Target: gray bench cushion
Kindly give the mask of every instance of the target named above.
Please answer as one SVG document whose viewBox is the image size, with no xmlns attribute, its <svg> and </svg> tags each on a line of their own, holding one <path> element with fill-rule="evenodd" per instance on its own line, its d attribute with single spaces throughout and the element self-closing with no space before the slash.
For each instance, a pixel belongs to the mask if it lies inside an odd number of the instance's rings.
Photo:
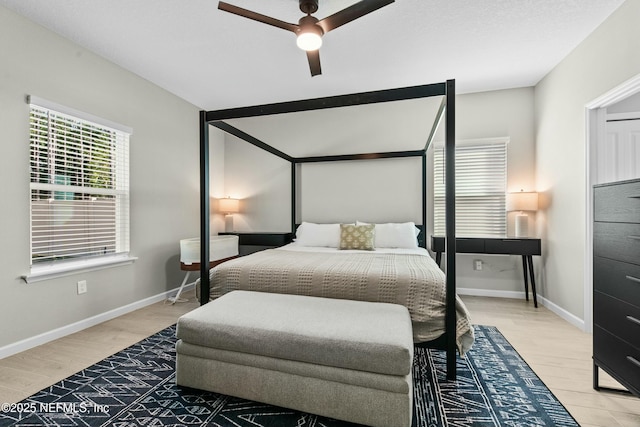
<svg viewBox="0 0 640 427">
<path fill-rule="evenodd" d="M 177 329 L 177 337 L 187 343 L 212 348 L 342 368 L 392 375 L 409 375 L 413 356 L 413 342 L 410 316 L 408 310 L 401 305 L 267 293 L 240 291 L 233 291 L 181 317 Z"/>
</svg>

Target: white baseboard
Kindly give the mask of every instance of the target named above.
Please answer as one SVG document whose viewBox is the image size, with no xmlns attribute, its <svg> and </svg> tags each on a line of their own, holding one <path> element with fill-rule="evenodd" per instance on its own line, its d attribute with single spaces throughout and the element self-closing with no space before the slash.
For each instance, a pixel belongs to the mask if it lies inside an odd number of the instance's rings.
<svg viewBox="0 0 640 427">
<path fill-rule="evenodd" d="M 538 301 L 548 309 L 569 323 L 583 331 L 586 331 L 586 326 L 584 320 L 576 316 L 552 302 L 543 297 L 538 295 Z"/>
<path fill-rule="evenodd" d="M 583 331 L 586 331 L 585 322 L 583 320 L 545 298 L 537 294 L 538 303 L 544 306 L 564 320 Z M 457 294 L 459 295 L 480 296 L 502 298 L 525 299 L 525 295 L 524 292 L 512 291 L 503 291 L 479 289 L 467 288 L 457 288 Z"/>
<path fill-rule="evenodd" d="M 76 322 L 8 345 L 0 348 L 0 359 L 7 357 L 60 338 L 96 325 L 152 304 L 165 300 L 170 296 L 175 294 L 179 288 L 177 288 L 144 299 Z M 184 286 L 184 291 L 194 288 L 194 284 Z"/>
</svg>

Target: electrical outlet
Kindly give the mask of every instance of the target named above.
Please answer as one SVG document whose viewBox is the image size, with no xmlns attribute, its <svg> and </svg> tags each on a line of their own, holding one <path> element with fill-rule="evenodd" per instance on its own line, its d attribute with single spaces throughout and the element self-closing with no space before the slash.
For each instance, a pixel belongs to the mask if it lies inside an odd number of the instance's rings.
<svg viewBox="0 0 640 427">
<path fill-rule="evenodd" d="M 87 292 L 87 282 L 86 280 L 82 280 L 77 282 L 77 293 L 79 294 L 83 294 Z"/>
<path fill-rule="evenodd" d="M 483 261 L 478 259 L 473 261 L 473 269 L 477 271 L 481 271 L 483 268 Z"/>
</svg>

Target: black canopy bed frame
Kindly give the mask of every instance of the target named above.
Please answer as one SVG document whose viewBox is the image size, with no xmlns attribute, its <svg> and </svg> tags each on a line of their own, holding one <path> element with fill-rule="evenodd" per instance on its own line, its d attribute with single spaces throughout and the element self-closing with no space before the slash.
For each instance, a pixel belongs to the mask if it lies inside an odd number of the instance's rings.
<svg viewBox="0 0 640 427">
<path fill-rule="evenodd" d="M 426 179 L 427 171 L 426 153 L 440 124 L 444 119 L 445 139 L 445 157 L 446 255 L 446 297 L 445 334 L 436 340 L 417 344 L 445 350 L 447 354 L 447 379 L 452 380 L 456 379 L 456 316 L 455 301 L 456 297 L 455 228 L 455 80 L 448 80 L 444 82 L 417 86 L 295 101 L 212 111 L 201 111 L 199 123 L 200 131 L 200 208 L 201 242 L 208 241 L 210 233 L 209 136 L 209 124 L 291 163 L 291 231 L 295 234 L 297 213 L 296 172 L 298 164 L 317 162 L 352 161 L 391 158 L 422 157 L 422 226 L 423 234 L 420 245 L 426 249 L 427 197 Z M 431 97 L 443 96 L 441 103 L 423 149 L 410 151 L 400 151 L 358 154 L 299 157 L 293 157 L 225 122 L 226 120 L 324 109 Z M 200 258 L 200 277 L 201 281 L 200 304 L 204 305 L 209 301 L 210 285 L 209 265 L 210 249 L 208 244 L 202 244 Z"/>
</svg>

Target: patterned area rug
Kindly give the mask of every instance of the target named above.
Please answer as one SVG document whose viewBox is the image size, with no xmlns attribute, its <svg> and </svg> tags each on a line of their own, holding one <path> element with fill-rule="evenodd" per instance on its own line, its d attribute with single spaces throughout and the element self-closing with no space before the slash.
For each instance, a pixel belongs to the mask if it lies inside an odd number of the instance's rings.
<svg viewBox="0 0 640 427">
<path fill-rule="evenodd" d="M 175 384 L 175 325 L 162 331 L 16 404 L 3 404 L 0 414 L 0 426 L 159 426 L 310 427 L 345 427 L 353 424 L 227 396 L 192 389 L 178 388 Z M 576 427 L 577 423 L 495 327 L 475 326 L 476 342 L 466 358 L 458 360 L 458 380 L 447 383 L 445 373 L 445 352 L 416 348 L 414 363 L 414 392 L 415 396 L 414 427 L 493 426 L 541 426 Z"/>
</svg>

